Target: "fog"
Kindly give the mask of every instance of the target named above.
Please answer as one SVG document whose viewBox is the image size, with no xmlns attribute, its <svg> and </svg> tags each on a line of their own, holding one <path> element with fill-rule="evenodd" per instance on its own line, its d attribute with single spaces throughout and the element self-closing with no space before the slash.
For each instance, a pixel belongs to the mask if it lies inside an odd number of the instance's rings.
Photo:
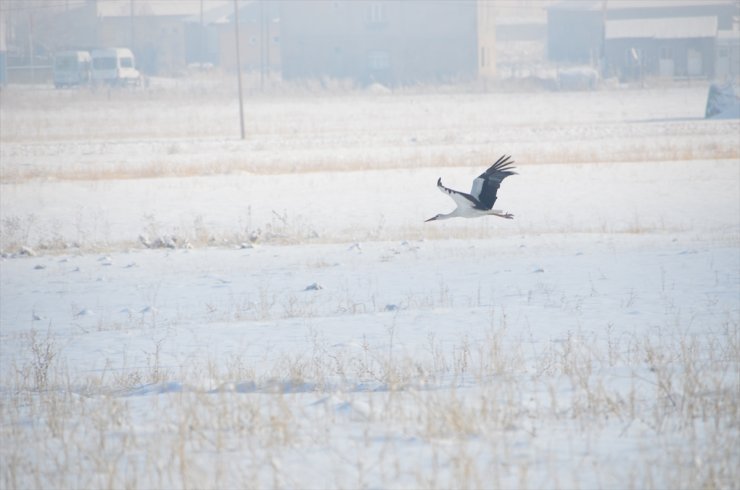
<svg viewBox="0 0 740 490">
<path fill-rule="evenodd" d="M 738 457 L 740 174 L 737 1 L 337 1 L 3 0 L 0 9 L 0 488 L 730 488 L 740 480 Z M 505 154 L 512 162 L 506 176 L 488 168 Z M 427 220 L 459 208 L 468 218 Z"/>
<path fill-rule="evenodd" d="M 327 1 L 119 0 L 82 1 L 78 0 L 7 0 L 1 9 L 3 82 L 53 82 L 53 61 L 66 51 L 117 47 L 131 49 L 142 76 L 184 77 L 197 68 L 233 74 L 238 64 L 243 73 L 259 74 L 261 86 L 279 81 L 329 79 L 364 86 L 377 83 L 394 87 L 411 85 L 524 79 L 548 88 L 561 82 L 558 70 L 576 67 L 593 70 L 592 86 L 605 80 L 640 81 L 650 77 L 673 78 L 695 77 L 722 80 L 737 77 L 737 3 L 729 1 L 704 2 L 676 0 L 666 2 L 598 1 L 565 2 L 545 1 Z"/>
</svg>

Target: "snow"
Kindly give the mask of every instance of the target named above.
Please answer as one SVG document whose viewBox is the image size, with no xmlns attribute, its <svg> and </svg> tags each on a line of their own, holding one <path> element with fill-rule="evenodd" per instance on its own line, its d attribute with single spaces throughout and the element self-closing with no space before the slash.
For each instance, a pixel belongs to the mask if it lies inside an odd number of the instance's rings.
<svg viewBox="0 0 740 490">
<path fill-rule="evenodd" d="M 66 103 L 68 92 L 38 95 L 63 107 L 52 114 L 38 109 L 20 93 L 2 108 L 0 315 L 0 475 L 3 487 L 262 488 L 656 488 L 733 487 L 740 477 L 738 411 L 740 299 L 740 166 L 737 121 L 701 120 L 706 87 L 683 87 L 663 91 L 597 92 L 585 94 L 395 94 L 253 99 L 253 111 L 266 116 L 246 143 L 205 134 L 191 139 L 184 115 L 203 110 L 203 119 L 217 120 L 223 100 L 194 101 L 167 114 L 168 96 L 136 106 L 159 116 L 135 128 L 113 112 L 107 129 L 85 108 Z M 504 152 L 514 154 L 519 174 L 503 182 L 496 207 L 515 214 L 515 220 L 488 218 L 427 223 L 423 220 L 454 205 L 434 187 L 437 178 L 465 192 L 484 166 Z M 495 114 L 494 108 L 530 107 L 516 114 Z M 22 127 L 40 129 L 32 137 Z"/>
</svg>

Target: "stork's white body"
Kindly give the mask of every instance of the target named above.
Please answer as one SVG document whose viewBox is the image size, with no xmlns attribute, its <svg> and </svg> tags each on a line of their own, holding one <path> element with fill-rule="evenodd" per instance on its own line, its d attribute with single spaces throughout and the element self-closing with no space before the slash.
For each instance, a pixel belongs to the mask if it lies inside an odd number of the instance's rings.
<svg viewBox="0 0 740 490">
<path fill-rule="evenodd" d="M 510 161 L 510 156 L 502 156 L 499 160 L 474 180 L 470 194 L 465 193 L 450 189 L 442 185 L 441 178 L 437 181 L 437 186 L 440 191 L 450 196 L 455 202 L 457 206 L 451 213 L 437 215 L 425 221 L 442 220 L 458 217 L 467 218 L 472 218 L 491 215 L 507 219 L 513 219 L 513 215 L 503 211 L 493 209 L 501 182 L 510 175 L 516 175 L 511 165 L 515 162 Z"/>
</svg>

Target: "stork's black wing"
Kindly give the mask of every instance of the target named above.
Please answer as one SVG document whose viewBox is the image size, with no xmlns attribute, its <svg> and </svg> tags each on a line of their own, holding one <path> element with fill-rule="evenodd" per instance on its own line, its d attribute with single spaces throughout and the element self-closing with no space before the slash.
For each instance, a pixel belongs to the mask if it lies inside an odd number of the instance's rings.
<svg viewBox="0 0 740 490">
<path fill-rule="evenodd" d="M 510 160 L 511 156 L 504 155 L 498 159 L 495 163 L 473 181 L 471 195 L 479 202 L 482 209 L 492 209 L 497 197 L 497 192 L 503 179 L 511 175 L 517 174 L 513 170 L 513 161 Z"/>
</svg>

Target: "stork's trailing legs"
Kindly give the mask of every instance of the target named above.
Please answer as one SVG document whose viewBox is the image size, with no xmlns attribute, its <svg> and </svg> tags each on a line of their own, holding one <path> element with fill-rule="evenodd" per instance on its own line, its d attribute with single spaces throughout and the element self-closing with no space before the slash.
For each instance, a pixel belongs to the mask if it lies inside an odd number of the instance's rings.
<svg viewBox="0 0 740 490">
<path fill-rule="evenodd" d="M 495 210 L 497 211 L 492 211 L 492 213 L 491 214 L 501 218 L 508 219 L 513 219 L 514 215 L 510 213 L 506 212 L 499 211 Z"/>
</svg>

